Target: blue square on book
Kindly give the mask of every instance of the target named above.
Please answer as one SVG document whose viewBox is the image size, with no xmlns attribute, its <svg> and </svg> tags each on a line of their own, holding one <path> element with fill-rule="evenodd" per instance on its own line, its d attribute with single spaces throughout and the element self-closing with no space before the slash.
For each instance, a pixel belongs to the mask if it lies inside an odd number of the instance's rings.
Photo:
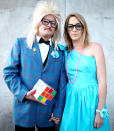
<svg viewBox="0 0 114 131">
<path fill-rule="evenodd" d="M 50 102 L 50 100 L 46 100 L 45 104 L 49 104 Z"/>
</svg>

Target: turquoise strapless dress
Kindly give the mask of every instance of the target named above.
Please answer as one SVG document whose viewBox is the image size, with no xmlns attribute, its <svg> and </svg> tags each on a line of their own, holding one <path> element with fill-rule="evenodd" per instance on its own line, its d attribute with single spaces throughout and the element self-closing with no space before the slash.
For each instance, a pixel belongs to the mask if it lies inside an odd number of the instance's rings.
<svg viewBox="0 0 114 131">
<path fill-rule="evenodd" d="M 82 54 L 80 60 L 78 68 L 76 80 L 74 84 L 67 83 L 66 96 L 66 102 L 64 110 L 60 128 L 60 131 L 110 131 L 109 118 L 107 117 L 104 118 L 104 124 L 98 129 L 94 128 L 94 124 L 95 112 L 97 108 L 98 102 L 98 83 L 96 73 L 96 61 L 94 57 L 85 55 Z M 79 53 L 74 50 L 72 50 L 68 65 L 68 72 L 70 81 L 73 81 L 75 76 L 76 72 L 77 63 L 79 59 L 80 53 Z M 65 51 L 65 64 L 67 61 L 69 53 L 67 52 L 63 46 L 59 45 L 59 47 Z"/>
</svg>

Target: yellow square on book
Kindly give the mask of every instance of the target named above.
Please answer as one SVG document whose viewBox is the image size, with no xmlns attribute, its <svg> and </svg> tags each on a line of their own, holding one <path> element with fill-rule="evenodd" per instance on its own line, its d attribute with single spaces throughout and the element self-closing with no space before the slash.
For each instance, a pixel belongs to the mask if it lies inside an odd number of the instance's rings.
<svg viewBox="0 0 114 131">
<path fill-rule="evenodd" d="M 55 90 L 50 86 L 40 79 L 39 79 L 35 85 L 34 88 L 35 92 L 34 90 L 33 96 L 41 103 L 45 105 L 49 104 L 56 94 L 57 93 L 56 90 Z"/>
<path fill-rule="evenodd" d="M 45 97 L 40 101 L 44 103 L 45 103 L 47 99 Z"/>
</svg>

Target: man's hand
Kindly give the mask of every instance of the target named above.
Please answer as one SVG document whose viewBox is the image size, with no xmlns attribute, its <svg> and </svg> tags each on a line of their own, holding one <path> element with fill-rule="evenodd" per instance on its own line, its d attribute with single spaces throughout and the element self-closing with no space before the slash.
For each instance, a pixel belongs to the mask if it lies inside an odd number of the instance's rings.
<svg viewBox="0 0 114 131">
<path fill-rule="evenodd" d="M 37 101 L 35 97 L 33 96 L 33 92 L 36 90 L 33 89 L 28 92 L 27 93 L 25 96 L 25 99 L 28 99 L 33 101 Z"/>
<path fill-rule="evenodd" d="M 59 123 L 61 119 L 57 117 L 54 117 L 52 112 L 51 119 L 50 117 L 49 121 L 54 121 L 55 124 L 59 124 Z"/>
</svg>

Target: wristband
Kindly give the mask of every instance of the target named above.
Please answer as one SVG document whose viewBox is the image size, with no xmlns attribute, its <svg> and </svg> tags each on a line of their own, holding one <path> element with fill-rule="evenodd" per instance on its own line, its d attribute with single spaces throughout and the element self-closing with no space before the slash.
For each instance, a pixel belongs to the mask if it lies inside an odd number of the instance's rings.
<svg viewBox="0 0 114 131">
<path fill-rule="evenodd" d="M 108 116 L 108 112 L 107 109 L 102 108 L 104 109 L 100 110 L 96 109 L 96 112 L 99 112 L 102 119 L 103 118 L 104 118 Z"/>
</svg>

